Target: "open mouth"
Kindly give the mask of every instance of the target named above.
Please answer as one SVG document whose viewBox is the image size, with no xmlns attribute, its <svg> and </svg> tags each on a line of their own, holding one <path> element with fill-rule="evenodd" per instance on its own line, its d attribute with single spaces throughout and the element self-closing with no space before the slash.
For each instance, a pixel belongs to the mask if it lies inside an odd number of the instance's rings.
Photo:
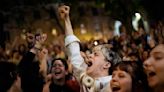
<svg viewBox="0 0 164 92">
<path fill-rule="evenodd" d="M 61 72 L 55 72 L 55 75 L 61 74 Z"/>
<path fill-rule="evenodd" d="M 112 87 L 112 92 L 118 92 L 121 88 L 118 86 L 114 86 L 116 87 Z"/>
<path fill-rule="evenodd" d="M 152 77 L 156 75 L 156 73 L 154 72 L 149 72 L 148 75 L 148 77 Z"/>
<path fill-rule="evenodd" d="M 92 62 L 88 62 L 87 64 L 89 68 L 90 67 L 92 66 Z"/>
<path fill-rule="evenodd" d="M 54 70 L 54 74 L 57 75 L 62 73 L 62 71 L 58 69 L 55 71 Z"/>
</svg>

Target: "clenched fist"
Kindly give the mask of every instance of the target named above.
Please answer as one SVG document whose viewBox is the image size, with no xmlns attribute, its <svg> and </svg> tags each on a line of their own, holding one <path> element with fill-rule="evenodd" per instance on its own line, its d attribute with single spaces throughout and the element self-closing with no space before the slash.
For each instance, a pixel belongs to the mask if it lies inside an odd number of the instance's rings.
<svg viewBox="0 0 164 92">
<path fill-rule="evenodd" d="M 59 7 L 58 10 L 60 18 L 63 19 L 69 18 L 70 7 L 65 5 L 63 5 Z"/>
</svg>

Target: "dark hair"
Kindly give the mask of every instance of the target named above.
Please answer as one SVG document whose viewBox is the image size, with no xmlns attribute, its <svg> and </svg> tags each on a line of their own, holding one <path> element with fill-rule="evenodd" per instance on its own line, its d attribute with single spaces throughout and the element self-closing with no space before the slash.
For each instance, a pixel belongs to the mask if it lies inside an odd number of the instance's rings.
<svg viewBox="0 0 164 92">
<path fill-rule="evenodd" d="M 68 70 L 68 64 L 66 60 L 61 58 L 56 58 L 52 60 L 51 66 L 54 66 L 53 65 L 55 61 L 60 60 L 63 64 L 65 66 L 65 70 Z M 66 76 L 66 80 L 67 80 L 71 79 L 73 75 L 71 74 L 73 73 L 68 73 Z M 50 73 L 52 72 L 52 67 L 51 68 Z"/>
<path fill-rule="evenodd" d="M 12 63 L 5 61 L 0 61 L 0 92 L 7 92 L 7 89 L 8 91 L 16 79 L 17 77 L 16 69 L 16 65 Z"/>
<path fill-rule="evenodd" d="M 53 63 L 58 60 L 60 60 L 63 64 L 64 65 L 66 70 L 68 70 L 68 64 L 65 59 L 60 58 L 56 58 L 52 60 L 51 67 L 52 65 L 53 67 Z M 52 71 L 52 67 L 51 68 Z"/>
<path fill-rule="evenodd" d="M 127 72 L 129 75 L 130 73 L 130 75 L 132 79 L 132 92 L 147 92 L 149 88 L 148 89 L 148 84 L 146 76 L 145 72 L 144 74 L 142 63 L 139 63 L 142 61 L 123 61 L 121 62 L 120 62 L 115 65 L 112 70 L 114 71 L 119 69 L 120 70 Z"/>
</svg>

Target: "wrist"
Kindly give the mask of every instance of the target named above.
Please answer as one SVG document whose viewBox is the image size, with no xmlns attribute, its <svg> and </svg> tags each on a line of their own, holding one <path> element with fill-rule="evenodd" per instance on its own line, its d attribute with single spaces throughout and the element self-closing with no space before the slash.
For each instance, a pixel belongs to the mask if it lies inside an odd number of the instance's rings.
<svg viewBox="0 0 164 92">
<path fill-rule="evenodd" d="M 30 49 L 30 52 L 34 53 L 35 54 L 36 54 L 42 50 L 40 48 L 32 47 L 34 48 Z"/>
<path fill-rule="evenodd" d="M 36 42 L 36 44 L 34 46 L 35 49 L 41 49 L 42 47 L 42 45 L 38 42 Z"/>
</svg>

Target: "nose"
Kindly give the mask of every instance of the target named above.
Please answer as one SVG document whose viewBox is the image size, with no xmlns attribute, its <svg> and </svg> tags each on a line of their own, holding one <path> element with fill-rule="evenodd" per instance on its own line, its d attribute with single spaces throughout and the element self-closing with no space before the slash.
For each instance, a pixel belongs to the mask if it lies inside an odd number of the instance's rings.
<svg viewBox="0 0 164 92">
<path fill-rule="evenodd" d="M 113 76 L 115 77 L 112 77 L 112 82 L 114 82 L 118 81 L 118 77 L 117 76 Z"/>
<path fill-rule="evenodd" d="M 149 58 L 145 60 L 143 64 L 144 66 L 144 68 L 146 68 L 150 66 L 152 61 L 152 60 L 153 59 Z"/>
<path fill-rule="evenodd" d="M 93 53 L 92 53 L 88 55 L 89 60 L 90 59 L 93 58 Z"/>
</svg>

